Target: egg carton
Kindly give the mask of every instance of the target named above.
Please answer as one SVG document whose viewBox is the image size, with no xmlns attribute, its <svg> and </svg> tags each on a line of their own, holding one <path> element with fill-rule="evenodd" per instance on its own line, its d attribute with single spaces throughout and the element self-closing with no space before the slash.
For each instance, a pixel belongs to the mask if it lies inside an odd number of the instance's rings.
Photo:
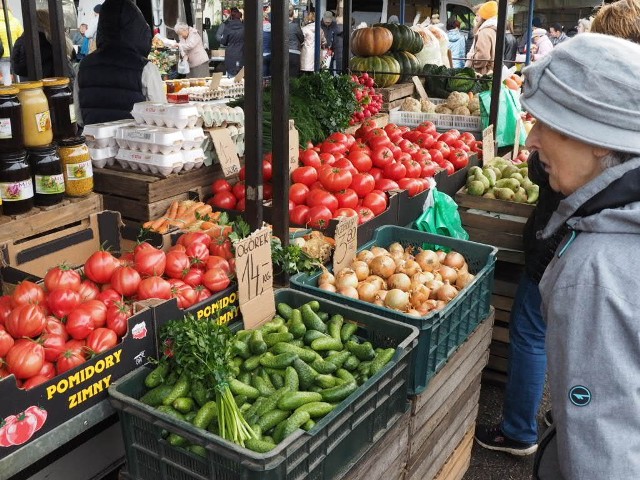
<svg viewBox="0 0 640 480">
<path fill-rule="evenodd" d="M 92 162 L 92 165 L 96 168 L 103 168 L 106 166 L 111 166 L 115 165 L 116 161 L 116 156 L 119 150 L 118 145 L 101 148 L 89 148 L 89 151 Z"/>
<path fill-rule="evenodd" d="M 202 127 L 193 127 L 181 130 L 184 140 L 182 147 L 183 150 L 188 150 L 197 149 L 201 147 L 206 137 Z"/>
<path fill-rule="evenodd" d="M 116 132 L 122 127 L 134 125 L 134 120 L 130 119 L 126 119 L 116 121 L 86 125 L 83 130 L 83 134 L 85 137 L 87 146 L 90 148 L 98 149 L 110 147 L 117 147 L 116 138 Z"/>
<path fill-rule="evenodd" d="M 118 145 L 122 148 L 155 154 L 157 153 L 166 154 L 177 152 L 183 147 L 184 140 L 184 136 L 181 130 L 140 125 L 134 125 L 120 128 L 116 134 L 116 140 Z"/>
<path fill-rule="evenodd" d="M 121 167 L 164 176 L 193 168 L 195 164 L 185 165 L 182 153 L 178 152 L 164 155 L 162 154 L 152 154 L 121 148 L 116 155 L 116 160 Z"/>
<path fill-rule="evenodd" d="M 194 149 L 186 150 L 182 150 L 181 152 L 184 164 L 184 170 L 196 169 L 201 167 L 204 164 L 206 157 L 204 150 L 199 147 Z"/>
<path fill-rule="evenodd" d="M 208 128 L 222 126 L 223 124 L 230 123 L 244 125 L 245 119 L 244 110 L 240 107 L 230 107 L 226 105 L 204 103 L 204 104 L 198 106 L 199 113 L 203 120 L 204 125 Z"/>
<path fill-rule="evenodd" d="M 156 103 L 152 102 L 139 102 L 134 105 L 131 113 L 135 121 L 140 124 L 155 125 L 160 127 L 177 128 L 179 129 L 190 128 L 201 125 L 202 121 L 198 115 L 198 111 L 196 106 L 190 103 L 180 104 Z"/>
</svg>

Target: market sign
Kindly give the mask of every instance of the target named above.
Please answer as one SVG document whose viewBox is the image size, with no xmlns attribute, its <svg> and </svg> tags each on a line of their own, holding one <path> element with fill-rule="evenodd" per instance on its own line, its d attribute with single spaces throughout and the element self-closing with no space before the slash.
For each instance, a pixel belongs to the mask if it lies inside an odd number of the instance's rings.
<svg viewBox="0 0 640 480">
<path fill-rule="evenodd" d="M 215 128 L 207 130 L 211 136 L 215 150 L 225 177 L 236 175 L 240 172 L 241 167 L 240 162 L 235 144 L 232 139 L 229 130 L 225 128 Z"/>
<path fill-rule="evenodd" d="M 299 155 L 299 133 L 295 127 L 294 120 L 289 120 L 289 172 L 291 173 L 298 167 Z"/>
<path fill-rule="evenodd" d="M 358 216 L 352 216 L 350 217 L 341 217 L 335 229 L 334 239 L 335 241 L 335 248 L 333 256 L 333 271 L 338 272 L 349 266 L 356 257 L 357 247 L 357 232 Z"/>
<path fill-rule="evenodd" d="M 482 153 L 483 162 L 487 162 L 492 160 L 495 156 L 494 130 L 494 125 L 490 125 L 483 130 L 482 134 L 483 154 Z"/>
</svg>

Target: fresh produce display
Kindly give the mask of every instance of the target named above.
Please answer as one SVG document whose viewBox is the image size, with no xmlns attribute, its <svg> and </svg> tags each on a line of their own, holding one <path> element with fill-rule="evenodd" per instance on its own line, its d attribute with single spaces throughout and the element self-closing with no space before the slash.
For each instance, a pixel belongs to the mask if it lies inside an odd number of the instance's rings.
<svg viewBox="0 0 640 480">
<path fill-rule="evenodd" d="M 434 103 L 428 99 L 419 100 L 412 97 L 407 97 L 400 106 L 400 110 L 404 111 L 428 113 L 445 114 L 472 116 L 481 116 L 479 97 L 470 92 L 464 93 L 455 91 L 450 93 L 444 102 L 440 103 Z"/>
<path fill-rule="evenodd" d="M 421 317 L 442 309 L 476 278 L 469 272 L 467 263 L 463 255 L 453 250 L 449 252 L 407 248 L 396 242 L 387 248 L 377 247 L 360 251 L 350 266 L 334 274 L 325 269 L 318 279 L 319 288 L 352 298 L 403 312 L 416 317 Z"/>
<path fill-rule="evenodd" d="M 388 87 L 397 83 L 400 79 L 401 69 L 400 65 L 396 59 L 390 55 L 383 55 L 379 56 L 362 57 L 356 56 L 350 59 L 349 67 L 353 72 L 362 73 L 367 72 L 374 80 L 376 86 L 380 88 Z"/>
<path fill-rule="evenodd" d="M 411 77 L 420 73 L 420 66 L 418 60 L 415 55 L 410 52 L 406 51 L 400 51 L 398 52 L 392 52 L 390 55 L 399 63 L 401 75 L 400 82 L 406 82 L 410 81 Z"/>
<path fill-rule="evenodd" d="M 398 24 L 391 24 L 385 23 L 381 24 L 376 24 L 375 27 L 382 27 L 392 33 L 392 44 L 389 49 L 394 52 L 404 51 L 415 54 L 421 51 L 424 45 L 423 40 L 419 33 L 414 31 L 406 25 Z M 359 54 L 354 51 L 354 54 L 359 55 Z"/>
<path fill-rule="evenodd" d="M 382 106 L 382 96 L 375 93 L 373 78 L 368 75 L 368 73 L 365 73 L 360 76 L 352 75 L 352 81 L 356 84 L 354 87 L 354 92 L 359 105 L 357 110 L 354 113 L 350 121 L 350 125 L 353 125 L 365 119 L 375 115 L 379 112 Z"/>
<path fill-rule="evenodd" d="M 313 231 L 308 235 L 307 235 L 293 239 L 291 243 L 296 246 L 300 247 L 303 252 L 322 263 L 327 263 L 329 260 L 336 242 L 331 238 L 326 236 L 321 232 L 317 231 Z"/>
<path fill-rule="evenodd" d="M 422 73 L 426 74 L 426 82 L 425 89 L 430 97 L 439 98 L 447 98 L 450 93 L 456 91 L 464 93 L 479 93 L 491 89 L 491 75 L 485 75 L 481 77 L 477 77 L 475 71 L 471 68 L 466 67 L 462 68 L 447 68 L 441 65 L 426 64 L 423 68 Z"/>
<path fill-rule="evenodd" d="M 392 33 L 389 29 L 378 26 L 368 27 L 355 30 L 351 36 L 351 49 L 354 55 L 364 57 L 384 55 L 391 49 L 394 39 Z"/>
<path fill-rule="evenodd" d="M 143 223 L 143 229 L 163 234 L 173 229 L 188 230 L 207 230 L 213 227 L 219 220 L 221 212 L 213 212 L 212 206 L 202 202 L 188 200 L 174 201 L 163 215 L 156 219 Z"/>
<path fill-rule="evenodd" d="M 539 186 L 533 183 L 528 177 L 528 167 L 526 162 L 515 163 L 502 157 L 497 157 L 485 163 L 484 167 L 473 167 L 469 170 L 466 185 L 466 194 L 516 202 L 533 204 L 537 202 L 539 194 Z"/>
<path fill-rule="evenodd" d="M 319 421 L 392 360 L 396 348 L 378 348 L 357 336 L 359 326 L 337 314 L 330 317 L 318 301 L 311 301 L 298 308 L 282 303 L 277 304 L 277 316 L 256 330 L 241 330 L 232 336 L 226 328 L 218 326 L 214 320 L 196 320 L 192 317 L 171 321 L 162 329 L 161 338 L 167 347 L 156 368 L 146 377 L 145 384 L 149 390 L 140 400 L 164 413 L 185 421 L 259 453 L 267 453 L 298 429 L 310 430 Z M 166 439 L 171 445 L 186 448 L 197 454 L 204 454 L 202 447 L 190 445 L 188 440 L 171 432 Z"/>
<path fill-rule="evenodd" d="M 521 87 L 524 82 L 524 80 L 522 76 L 515 73 L 513 73 L 503 81 L 503 84 L 508 88 L 515 91 L 519 91 Z"/>
</svg>

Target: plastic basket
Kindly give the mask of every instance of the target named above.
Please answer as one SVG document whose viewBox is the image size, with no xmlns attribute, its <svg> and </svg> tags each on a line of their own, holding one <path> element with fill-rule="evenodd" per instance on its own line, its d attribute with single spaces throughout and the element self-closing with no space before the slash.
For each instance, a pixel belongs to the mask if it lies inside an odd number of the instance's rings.
<svg viewBox="0 0 640 480">
<path fill-rule="evenodd" d="M 164 414 L 138 401 L 145 390 L 144 379 L 149 370 L 143 366 L 109 386 L 110 401 L 119 414 L 126 452 L 127 478 L 138 480 L 193 480 L 218 479 L 239 480 L 322 479 L 339 478 L 368 451 L 373 444 L 397 421 L 408 408 L 407 393 L 410 370 L 411 353 L 417 343 L 418 332 L 416 328 L 376 316 L 325 300 L 321 300 L 323 310 L 331 314 L 339 314 L 359 324 L 358 335 L 382 347 L 396 347 L 397 351 L 391 362 L 359 388 L 308 432 L 299 430 L 280 443 L 277 448 L 266 454 L 258 454 Z M 180 434 L 191 442 L 206 447 L 206 458 L 202 458 L 184 449 L 172 446 L 162 438 L 162 429 Z M 307 293 L 282 288 L 275 293 L 276 302 L 285 302 L 295 307 L 318 298 Z"/>
<path fill-rule="evenodd" d="M 402 126 L 417 127 L 421 122 L 430 121 L 434 123 L 437 129 L 443 130 L 446 129 L 455 129 L 473 132 L 480 132 L 483 130 L 481 116 L 473 116 L 444 114 L 402 111 L 397 109 L 389 112 L 389 122 Z M 445 100 L 433 98 L 429 100 L 436 105 L 446 102 Z"/>
<path fill-rule="evenodd" d="M 372 240 L 359 249 L 369 249 L 374 246 L 386 247 L 397 241 L 405 247 L 410 246 L 436 245 L 456 250 L 462 254 L 467 261 L 470 273 L 475 274 L 475 279 L 443 309 L 421 318 L 416 317 L 380 306 L 319 289 L 317 281 L 320 271 L 313 274 L 299 274 L 291 278 L 291 283 L 294 288 L 380 316 L 416 326 L 420 331 L 418 347 L 414 355 L 410 387 L 410 393 L 417 394 L 424 390 L 432 376 L 442 367 L 453 352 L 467 339 L 469 335 L 489 314 L 497 248 L 469 241 L 460 240 L 395 226 L 385 226 L 377 229 Z"/>
</svg>

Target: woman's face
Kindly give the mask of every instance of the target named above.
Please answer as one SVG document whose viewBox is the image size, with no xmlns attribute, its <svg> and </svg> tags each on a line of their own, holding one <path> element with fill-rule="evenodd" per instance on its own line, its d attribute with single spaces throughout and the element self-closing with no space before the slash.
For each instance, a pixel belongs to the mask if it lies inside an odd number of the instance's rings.
<svg viewBox="0 0 640 480">
<path fill-rule="evenodd" d="M 601 159 L 596 153 L 600 155 L 601 149 L 566 136 L 555 131 L 538 121 L 531 130 L 528 136 L 526 144 L 528 149 L 538 151 L 540 161 L 549 176 L 549 182 L 552 189 L 566 196 L 571 194 L 596 177 L 602 172 Z"/>
<path fill-rule="evenodd" d="M 178 33 L 181 38 L 185 39 L 187 38 L 189 34 L 189 30 L 186 28 L 182 28 Z"/>
</svg>

